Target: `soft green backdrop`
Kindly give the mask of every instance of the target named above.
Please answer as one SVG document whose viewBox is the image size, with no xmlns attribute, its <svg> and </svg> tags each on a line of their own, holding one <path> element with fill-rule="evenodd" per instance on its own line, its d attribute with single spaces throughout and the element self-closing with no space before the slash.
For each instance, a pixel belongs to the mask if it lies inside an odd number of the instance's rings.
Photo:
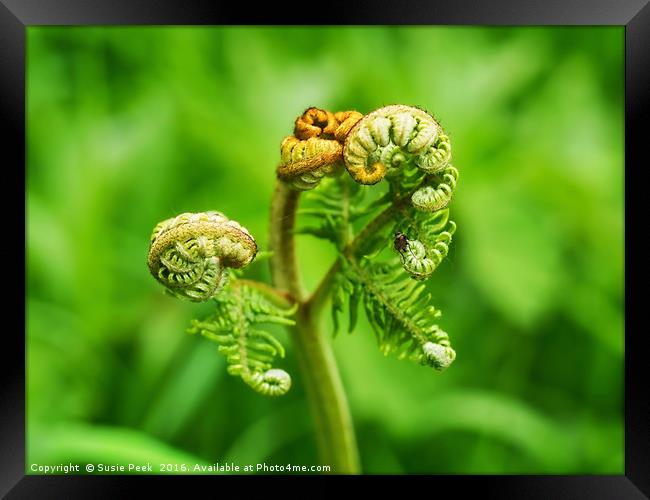
<svg viewBox="0 0 650 500">
<path fill-rule="evenodd" d="M 358 435 L 365 473 L 623 473 L 623 27 L 551 28 L 405 27 L 291 28 L 30 27 L 28 31 L 27 308 L 27 463 L 78 462 L 215 463 L 315 464 L 316 452 L 303 389 L 289 342 L 287 359 L 278 365 L 294 374 L 294 389 L 282 399 L 266 399 L 225 373 L 225 363 L 208 340 L 185 334 L 190 318 L 207 313 L 209 306 L 181 302 L 165 296 L 145 267 L 150 231 L 158 221 L 184 211 L 221 210 L 250 229 L 262 249 L 266 247 L 268 211 L 281 139 L 291 132 L 293 119 L 310 105 L 367 112 L 390 103 L 418 105 L 434 113 L 449 133 L 461 179 L 451 210 L 458 227 L 450 255 L 429 283 L 459 357 L 444 374 L 381 354 L 365 321 L 352 336 L 340 335 L 333 341 Z M 307 286 L 315 285 L 334 257 L 328 244 L 303 235 L 298 241 Z M 250 267 L 252 277 L 269 280 L 266 263 Z"/>
</svg>

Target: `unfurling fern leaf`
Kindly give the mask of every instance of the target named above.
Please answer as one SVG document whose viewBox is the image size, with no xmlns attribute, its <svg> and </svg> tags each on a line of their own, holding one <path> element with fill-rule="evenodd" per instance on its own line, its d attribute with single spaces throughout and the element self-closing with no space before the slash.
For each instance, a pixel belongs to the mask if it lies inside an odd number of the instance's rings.
<svg viewBox="0 0 650 500">
<path fill-rule="evenodd" d="M 281 343 L 270 333 L 258 327 L 259 324 L 270 323 L 292 325 L 296 323 L 289 317 L 295 313 L 297 307 L 282 309 L 272 303 L 259 291 L 235 280 L 232 287 L 227 288 L 214 298 L 216 309 L 214 313 L 203 321 L 193 320 L 189 333 L 198 333 L 220 345 L 218 351 L 226 356 L 229 374 L 241 377 L 243 381 L 259 393 L 271 396 L 284 395 L 291 387 L 291 379 L 288 372 L 271 367 L 276 356 L 284 357 L 285 351 Z"/>
<path fill-rule="evenodd" d="M 413 206 L 419 210 L 427 212 L 435 212 L 446 207 L 450 202 L 458 181 L 459 173 L 457 169 L 449 164 L 444 171 L 439 182 L 435 183 L 435 187 L 431 185 L 427 185 L 419 189 L 413 194 L 411 199 Z"/>
<path fill-rule="evenodd" d="M 358 120 L 346 137 L 343 148 L 343 158 L 346 168 L 354 180 L 362 184 L 375 184 L 385 177 L 390 178 L 397 176 L 406 165 L 413 164 L 423 172 L 434 173 L 442 170 L 451 157 L 451 145 L 441 126 L 430 114 L 416 107 L 400 105 L 391 105 L 376 110 Z"/>
<path fill-rule="evenodd" d="M 446 230 L 428 234 L 426 237 L 427 244 L 415 239 L 410 241 L 402 232 L 397 232 L 394 241 L 394 248 L 399 253 L 401 262 L 403 268 L 413 279 L 420 280 L 428 279 L 442 261 L 447 255 L 449 250 L 449 246 L 456 228 L 456 223 L 449 220 L 445 227 Z"/>
<path fill-rule="evenodd" d="M 367 317 L 375 333 L 381 351 L 386 355 L 392 352 L 399 352 L 399 359 L 407 359 L 444 371 L 454 360 L 457 354 L 451 347 L 447 333 L 440 329 L 436 322 L 442 313 L 431 304 L 431 295 L 425 291 L 424 285 L 409 278 L 396 262 L 384 263 L 372 263 L 365 259 L 360 262 L 349 260 L 344 268 L 344 276 L 351 284 L 343 288 L 339 287 L 338 293 L 353 290 L 350 296 L 355 301 L 362 300 Z M 351 299 L 351 317 L 356 307 Z"/>
</svg>

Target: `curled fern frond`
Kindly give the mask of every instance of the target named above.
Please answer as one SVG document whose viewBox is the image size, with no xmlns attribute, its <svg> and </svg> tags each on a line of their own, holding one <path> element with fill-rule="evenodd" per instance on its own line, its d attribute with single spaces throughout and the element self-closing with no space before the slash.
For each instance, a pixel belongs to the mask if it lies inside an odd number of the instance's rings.
<svg viewBox="0 0 650 500">
<path fill-rule="evenodd" d="M 395 246 L 399 253 L 402 266 L 407 273 L 413 278 L 417 280 L 425 280 L 432 274 L 436 266 L 434 260 L 427 256 L 426 248 L 423 243 L 417 240 L 407 240 L 404 244 L 399 243 L 399 249 L 397 242 L 402 240 L 405 236 L 401 233 L 396 234 L 396 242 Z"/>
<path fill-rule="evenodd" d="M 291 379 L 288 373 L 280 369 L 273 368 L 272 364 L 276 356 L 284 357 L 285 353 L 284 347 L 271 333 L 259 328 L 259 324 L 270 324 L 295 325 L 294 321 L 289 318 L 297 311 L 297 305 L 289 309 L 282 309 L 271 302 L 259 291 L 244 284 L 235 281 L 233 285 L 214 298 L 216 309 L 212 315 L 204 320 L 194 320 L 189 331 L 193 333 L 197 333 L 213 341 L 219 345 L 218 351 L 226 356 L 228 374 L 241 377 L 243 381 L 257 392 L 265 395 L 276 396 L 285 394 L 291 386 Z"/>
<path fill-rule="evenodd" d="M 424 285 L 405 276 L 401 268 L 390 263 L 373 263 L 365 259 L 360 262 L 349 260 L 344 267 L 344 277 L 351 283 L 340 289 L 336 293 L 354 292 L 350 296 L 356 295 L 355 301 L 362 300 L 367 317 L 375 333 L 381 351 L 386 355 L 398 351 L 400 359 L 409 359 L 441 371 L 447 368 L 455 358 L 455 351 L 451 348 L 448 336 L 435 322 L 442 314 L 431 303 L 431 295 L 427 293 Z M 352 302 L 350 313 L 357 315 L 351 309 L 356 306 Z"/>
<path fill-rule="evenodd" d="M 456 359 L 456 353 L 449 344 L 449 340 L 445 337 L 446 333 L 440 330 L 438 335 L 440 339 L 437 343 L 432 342 L 428 342 L 423 345 L 421 350 L 412 354 L 410 359 L 423 365 L 430 366 L 438 370 L 443 370 L 449 367 L 449 365 Z"/>
<path fill-rule="evenodd" d="M 310 299 L 316 304 L 322 303 L 322 290 L 333 289 L 332 311 L 336 335 L 339 329 L 339 317 L 347 302 L 349 311 L 348 332 L 354 329 L 361 303 L 374 330 L 381 349 L 386 354 L 396 351 L 399 356 L 442 371 L 452 363 L 456 355 L 450 345 L 448 335 L 435 323 L 440 313 L 431 303 L 431 298 L 420 281 L 430 277 L 447 255 L 456 226 L 449 218 L 448 207 L 458 180 L 458 170 L 451 165 L 451 142 L 436 118 L 420 108 L 402 105 L 392 105 L 380 108 L 364 116 L 356 111 L 334 113 L 316 108 L 308 108 L 296 121 L 293 135 L 284 139 L 281 149 L 282 163 L 277 170 L 278 178 L 298 190 L 311 190 L 307 197 L 312 204 L 297 210 L 297 214 L 314 217 L 318 223 L 292 231 L 309 234 L 332 241 L 339 251 L 339 259 Z M 383 263 L 381 254 L 391 242 L 399 257 Z M 365 186 L 379 183 L 386 178 L 385 190 L 376 190 L 367 198 Z M 373 218 L 355 235 L 362 217 L 372 214 Z M 343 166 L 350 176 L 340 175 Z"/>
<path fill-rule="evenodd" d="M 449 221 L 448 229 L 437 234 L 434 239 L 431 247 L 427 247 L 424 243 L 418 240 L 410 240 L 401 232 L 396 233 L 394 243 L 394 247 L 399 253 L 402 266 L 407 273 L 415 280 L 424 280 L 430 277 L 448 253 L 453 234 L 456 229 L 456 225 L 453 221 Z"/>
<path fill-rule="evenodd" d="M 398 252 L 403 269 L 414 279 L 419 280 L 428 279 L 448 254 L 453 235 L 456 230 L 456 224 L 449 219 L 449 209 L 440 210 L 434 213 L 416 211 L 413 207 L 406 207 L 397 215 L 394 228 L 395 234 L 392 247 Z"/>
<path fill-rule="evenodd" d="M 148 266 L 152 275 L 174 296 L 199 302 L 208 300 L 222 290 L 228 279 L 227 268 L 241 268 L 247 266 L 254 258 L 257 252 L 257 247 L 254 239 L 248 231 L 234 220 L 230 220 L 220 212 L 211 211 L 199 213 L 184 213 L 159 223 L 154 229 L 148 254 Z"/>
<path fill-rule="evenodd" d="M 342 141 L 353 126 L 361 117 L 360 113 L 353 111 L 339 112 L 335 114 L 327 110 L 311 107 L 295 120 L 294 134 L 285 138 L 281 145 L 281 164 L 276 171 L 278 178 L 286 182 L 294 188 L 301 191 L 314 189 L 320 182 L 323 177 L 335 173 L 343 168 L 342 159 Z"/>
<path fill-rule="evenodd" d="M 415 107 L 400 105 L 391 105 L 376 110 L 363 117 L 347 134 L 343 148 L 343 160 L 348 171 L 354 180 L 362 184 L 375 184 L 385 177 L 394 177 L 407 165 L 411 164 L 428 173 L 434 173 L 443 169 L 451 154 L 451 146 L 439 123 L 425 111 Z"/>
<path fill-rule="evenodd" d="M 451 144 L 448 136 L 441 132 L 432 145 L 426 152 L 416 159 L 417 166 L 422 170 L 429 173 L 439 172 L 447 165 L 451 158 Z"/>
<path fill-rule="evenodd" d="M 290 136 L 283 140 L 281 147 L 281 158 L 283 162 L 277 170 L 277 175 L 279 179 L 287 181 L 295 188 L 299 190 L 309 190 L 316 187 L 324 176 L 331 174 L 341 167 L 342 149 L 339 143 L 333 140 L 322 139 L 315 137 L 303 140 Z"/>
<path fill-rule="evenodd" d="M 246 383 L 258 393 L 269 396 L 280 396 L 287 393 L 291 386 L 291 378 L 286 371 L 279 369 L 270 369 L 262 373 L 260 372 L 254 372 L 248 375 L 242 377 Z"/>
<path fill-rule="evenodd" d="M 457 169 L 449 164 L 445 169 L 441 182 L 434 186 L 427 185 L 419 189 L 413 194 L 411 199 L 413 206 L 419 210 L 427 212 L 434 212 L 445 208 L 450 202 L 458 181 L 459 173 Z"/>
<path fill-rule="evenodd" d="M 327 110 L 312 107 L 309 108 L 295 120 L 294 135 L 300 140 L 322 136 L 331 138 L 335 133 L 339 125 L 339 122 L 333 113 Z"/>
</svg>

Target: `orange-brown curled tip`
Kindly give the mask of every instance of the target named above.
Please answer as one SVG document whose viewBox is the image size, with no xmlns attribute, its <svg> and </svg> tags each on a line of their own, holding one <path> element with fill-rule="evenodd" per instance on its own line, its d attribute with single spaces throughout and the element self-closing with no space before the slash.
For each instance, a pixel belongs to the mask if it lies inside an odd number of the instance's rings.
<svg viewBox="0 0 650 500">
<path fill-rule="evenodd" d="M 295 120 L 294 135 L 300 139 L 307 139 L 311 137 L 318 137 L 322 135 L 332 136 L 339 124 L 334 115 L 329 111 L 314 107 L 310 107 L 301 115 Z"/>
</svg>

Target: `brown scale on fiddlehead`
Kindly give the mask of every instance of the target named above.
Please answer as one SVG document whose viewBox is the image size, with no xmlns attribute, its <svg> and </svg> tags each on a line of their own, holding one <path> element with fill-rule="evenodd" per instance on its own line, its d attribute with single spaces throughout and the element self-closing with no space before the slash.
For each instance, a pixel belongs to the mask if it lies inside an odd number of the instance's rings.
<svg viewBox="0 0 650 500">
<path fill-rule="evenodd" d="M 153 230 L 148 257 L 148 266 L 151 273 L 172 295 L 198 302 L 208 300 L 216 295 L 226 284 L 228 277 L 227 268 L 241 268 L 247 266 L 253 259 L 258 251 L 255 241 L 248 231 L 235 221 L 229 219 L 220 212 L 211 211 L 200 213 L 185 213 L 159 223 Z"/>
</svg>

